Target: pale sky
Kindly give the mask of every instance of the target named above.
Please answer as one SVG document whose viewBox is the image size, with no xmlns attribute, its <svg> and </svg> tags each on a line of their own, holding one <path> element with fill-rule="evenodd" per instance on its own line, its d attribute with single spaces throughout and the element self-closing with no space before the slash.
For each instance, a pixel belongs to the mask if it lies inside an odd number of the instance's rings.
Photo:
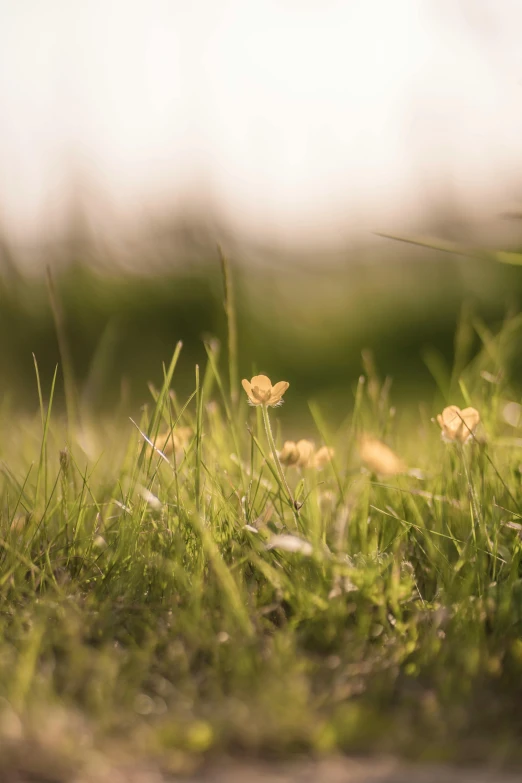
<svg viewBox="0 0 522 783">
<path fill-rule="evenodd" d="M 274 242 L 307 242 L 397 227 L 424 217 L 447 186 L 479 217 L 500 211 L 522 197 L 522 0 L 210 0 L 0 0 L 0 227 L 17 242 L 34 241 L 59 230 L 67 218 L 72 182 L 85 181 L 89 214 L 105 230 L 135 225 L 171 205 L 179 210 L 199 200 L 242 232 Z"/>
</svg>

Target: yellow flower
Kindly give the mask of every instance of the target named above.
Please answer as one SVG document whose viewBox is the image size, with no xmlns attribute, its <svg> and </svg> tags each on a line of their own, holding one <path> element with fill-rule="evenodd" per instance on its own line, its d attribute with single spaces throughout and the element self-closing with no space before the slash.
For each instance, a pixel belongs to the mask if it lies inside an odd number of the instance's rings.
<svg viewBox="0 0 522 783">
<path fill-rule="evenodd" d="M 334 449 L 326 446 L 323 446 L 315 453 L 313 462 L 315 467 L 319 469 L 323 467 L 331 461 L 334 455 Z"/>
<path fill-rule="evenodd" d="M 382 442 L 375 438 L 364 433 L 360 438 L 359 443 L 359 452 L 362 461 L 372 472 L 386 476 L 392 476 L 407 472 L 407 468 L 404 462 L 398 455 Z"/>
<path fill-rule="evenodd" d="M 173 431 L 169 430 L 158 434 L 155 441 L 155 448 L 159 449 L 166 457 L 176 451 L 176 453 L 181 452 L 185 449 L 193 433 L 191 427 L 180 427 Z"/>
<path fill-rule="evenodd" d="M 299 456 L 296 465 L 299 467 L 308 467 L 311 463 L 314 452 L 314 445 L 312 442 L 305 439 L 303 439 L 297 442 L 296 446 Z"/>
<path fill-rule="evenodd" d="M 282 396 L 289 387 L 289 383 L 285 381 L 280 381 L 273 386 L 269 378 L 264 375 L 257 375 L 252 378 L 250 382 L 243 378 L 242 385 L 248 396 L 250 404 L 256 406 L 262 405 L 275 407 L 281 405 L 283 401 Z"/>
<path fill-rule="evenodd" d="M 333 450 L 325 446 L 315 452 L 314 444 L 310 440 L 302 439 L 296 443 L 293 441 L 285 441 L 282 449 L 278 455 L 280 462 L 286 466 L 309 467 L 314 467 L 320 469 L 330 461 L 333 455 Z"/>
<path fill-rule="evenodd" d="M 281 463 L 288 466 L 296 464 L 299 458 L 299 452 L 297 448 L 297 444 L 293 441 L 285 441 L 283 447 L 278 455 Z"/>
<path fill-rule="evenodd" d="M 458 406 L 452 405 L 447 407 L 437 416 L 437 420 L 442 430 L 442 436 L 445 441 L 458 441 L 462 443 L 468 442 L 472 437 L 480 421 L 480 415 L 476 409 L 469 407 L 461 410 Z"/>
</svg>

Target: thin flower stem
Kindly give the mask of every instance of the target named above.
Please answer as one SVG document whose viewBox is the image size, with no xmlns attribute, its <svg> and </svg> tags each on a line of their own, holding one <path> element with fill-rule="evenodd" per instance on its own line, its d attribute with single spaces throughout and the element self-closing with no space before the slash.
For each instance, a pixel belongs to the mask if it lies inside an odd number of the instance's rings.
<svg viewBox="0 0 522 783">
<path fill-rule="evenodd" d="M 458 443 L 459 455 L 463 466 L 468 488 L 468 493 L 472 523 L 472 536 L 476 551 L 479 552 L 477 541 L 477 527 L 485 539 L 486 543 L 493 547 L 486 530 L 483 524 L 475 489 L 472 479 L 470 469 L 466 457 L 464 444 Z M 482 581 L 480 577 L 480 572 L 478 572 L 478 588 L 482 594 Z"/>
<path fill-rule="evenodd" d="M 263 421 L 268 441 L 280 479 L 285 488 L 295 514 L 297 515 L 298 507 L 292 493 L 283 471 L 277 452 L 268 413 L 268 407 L 262 404 L 261 408 L 263 417 Z"/>
</svg>

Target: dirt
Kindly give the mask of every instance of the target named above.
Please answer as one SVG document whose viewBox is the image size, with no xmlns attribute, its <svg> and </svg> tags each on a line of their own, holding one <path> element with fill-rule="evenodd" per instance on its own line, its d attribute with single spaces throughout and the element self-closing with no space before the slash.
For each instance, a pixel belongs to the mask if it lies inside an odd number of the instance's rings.
<svg viewBox="0 0 522 783">
<path fill-rule="evenodd" d="M 522 783 L 522 771 L 506 771 L 492 766 L 463 767 L 439 764 L 411 764 L 391 758 L 354 758 L 338 757 L 321 760 L 304 759 L 282 762 L 225 759 L 196 769 L 188 769 L 185 757 L 180 756 L 180 765 L 173 764 L 173 772 L 164 772 L 155 762 L 132 764 L 125 756 L 119 764 L 102 754 L 90 753 L 88 762 L 78 767 L 71 760 L 66 764 L 58 762 L 57 757 L 47 753 L 43 749 L 24 744 L 22 753 L 19 745 L 14 753 L 4 745 L 0 750 L 0 783 L 299 783 Z"/>
</svg>

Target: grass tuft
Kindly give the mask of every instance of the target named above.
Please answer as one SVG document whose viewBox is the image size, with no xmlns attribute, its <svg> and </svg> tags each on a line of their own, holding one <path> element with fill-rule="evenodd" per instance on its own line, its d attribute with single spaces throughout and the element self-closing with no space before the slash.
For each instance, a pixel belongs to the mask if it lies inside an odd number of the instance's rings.
<svg viewBox="0 0 522 783">
<path fill-rule="evenodd" d="M 484 351 L 468 365 L 464 348 L 458 352 L 459 372 L 451 377 L 452 404 L 476 407 L 482 423 L 467 443 L 443 441 L 433 412 L 394 411 L 388 381 L 381 382 L 368 355 L 341 427 L 334 432 L 317 403 L 310 404 L 319 443 L 335 450 L 334 461 L 321 467 L 284 467 L 276 456 L 286 436 L 241 398 L 232 406 L 221 382 L 216 344 L 207 344 L 208 367 L 196 370 L 195 389 L 184 402 L 173 393 L 181 343 L 138 422 L 93 419 L 80 410 L 81 430 L 52 408 L 56 374 L 46 403 L 36 364 L 41 427 L 3 411 L 0 486 L 0 742 L 5 749 L 21 742 L 47 743 L 62 760 L 83 763 L 90 747 L 123 748 L 132 756 L 159 758 L 165 767 L 215 751 L 284 754 L 296 752 L 375 751 L 432 759 L 497 757 L 518 762 L 522 668 L 522 520 L 519 506 L 522 434 L 502 416 L 506 402 L 519 402 L 500 371 L 506 336 L 487 334 L 477 327 Z M 368 431 L 395 450 L 408 469 L 383 478 L 361 464 L 358 434 Z M 160 432 L 172 437 L 172 451 L 166 456 L 158 439 Z M 292 405 L 292 384 L 285 405 Z"/>
</svg>

